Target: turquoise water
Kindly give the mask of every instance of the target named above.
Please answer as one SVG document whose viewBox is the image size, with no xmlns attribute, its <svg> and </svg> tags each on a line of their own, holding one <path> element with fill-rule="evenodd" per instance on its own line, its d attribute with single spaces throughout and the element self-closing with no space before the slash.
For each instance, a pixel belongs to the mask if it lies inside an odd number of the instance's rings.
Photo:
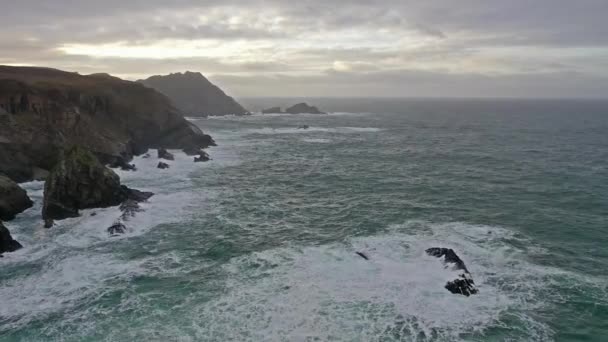
<svg viewBox="0 0 608 342">
<path fill-rule="evenodd" d="M 36 182 L 25 185 L 37 206 L 7 225 L 15 237 L 27 247 L 0 260 L 0 341 L 544 341 L 605 341 L 608 329 L 608 103 L 567 101 L 475 101 L 317 100 L 323 109 L 336 112 L 328 116 L 284 115 L 215 118 L 193 121 L 215 136 L 219 146 L 211 149 L 212 163 L 196 164 L 180 153 L 169 171 L 156 170 L 156 159 L 137 159 L 138 173 L 119 172 L 126 185 L 156 192 L 141 214 L 128 223 L 129 233 L 119 238 L 109 238 L 105 230 L 120 214 L 116 208 L 85 211 L 80 218 L 67 220 L 51 230 L 43 230 L 39 214 L 43 183 Z M 437 260 L 424 254 L 424 249 L 435 246 L 453 247 L 469 267 L 481 294 L 468 298 L 451 294 L 442 287 L 454 275 Z M 250 106 L 268 106 L 283 103 L 250 99 Z M 355 251 L 365 251 L 372 260 L 357 258 Z M 308 131 L 296 127 L 309 124 Z"/>
</svg>

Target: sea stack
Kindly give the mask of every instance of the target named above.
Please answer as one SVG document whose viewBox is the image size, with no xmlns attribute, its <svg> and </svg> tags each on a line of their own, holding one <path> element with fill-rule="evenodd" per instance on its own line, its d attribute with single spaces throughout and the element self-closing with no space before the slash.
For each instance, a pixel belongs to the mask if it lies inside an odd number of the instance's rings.
<svg viewBox="0 0 608 342">
<path fill-rule="evenodd" d="M 48 229 L 52 224 L 52 220 L 57 220 L 79 216 L 79 210 L 84 209 L 117 206 L 130 197 L 133 191 L 127 187 L 121 186 L 119 176 L 111 170 L 100 163 L 98 159 L 89 151 L 79 146 L 75 146 L 69 150 L 51 172 L 44 186 L 43 218 Z"/>
</svg>

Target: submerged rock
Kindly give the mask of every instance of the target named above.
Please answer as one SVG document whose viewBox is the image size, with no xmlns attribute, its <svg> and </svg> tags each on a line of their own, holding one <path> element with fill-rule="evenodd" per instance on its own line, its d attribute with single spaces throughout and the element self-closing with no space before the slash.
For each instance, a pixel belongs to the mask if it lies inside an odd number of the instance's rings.
<svg viewBox="0 0 608 342">
<path fill-rule="evenodd" d="M 158 158 L 161 159 L 169 160 L 173 161 L 175 159 L 173 154 L 172 154 L 165 149 L 163 148 L 159 148 L 158 151 Z"/>
<path fill-rule="evenodd" d="M 470 274 L 464 263 L 452 249 L 444 248 L 430 248 L 425 251 L 428 255 L 443 258 L 443 262 L 452 266 L 454 270 L 462 271 L 456 280 L 448 281 L 445 287 L 447 290 L 454 294 L 461 294 L 467 296 L 479 293 Z"/>
<path fill-rule="evenodd" d="M 111 226 L 107 229 L 108 233 L 112 236 L 116 236 L 118 235 L 125 234 L 126 232 L 126 227 L 121 221 L 117 221 Z"/>
<path fill-rule="evenodd" d="M 26 191 L 19 187 L 19 185 L 7 177 L 0 174 L 0 220 L 8 221 L 14 219 L 16 215 L 33 206 L 33 203 L 27 195 Z"/>
<path fill-rule="evenodd" d="M 171 166 L 163 162 L 159 162 L 157 166 L 158 169 L 169 169 L 170 167 Z"/>
<path fill-rule="evenodd" d="M 297 129 L 303 129 L 305 130 L 310 128 L 309 125 L 301 125 L 297 127 L 299 128 Z"/>
<path fill-rule="evenodd" d="M 20 243 L 13 239 L 8 229 L 0 221 L 0 254 L 7 252 L 13 252 L 24 247 Z"/>
<path fill-rule="evenodd" d="M 123 186 L 124 187 L 128 197 L 120 206 L 119 208 L 122 212 L 120 219 L 114 222 L 114 224 L 107 229 L 110 235 L 113 236 L 126 233 L 126 227 L 125 222 L 136 216 L 136 214 L 143 211 L 143 210 L 138 203 L 146 201 L 155 194 L 148 192 L 144 192 L 128 188 Z"/>
</svg>

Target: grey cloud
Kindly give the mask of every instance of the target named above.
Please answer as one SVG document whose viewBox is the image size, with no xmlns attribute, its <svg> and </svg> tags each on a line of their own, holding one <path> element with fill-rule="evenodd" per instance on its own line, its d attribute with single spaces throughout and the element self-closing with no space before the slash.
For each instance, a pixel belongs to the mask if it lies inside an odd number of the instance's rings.
<svg viewBox="0 0 608 342">
<path fill-rule="evenodd" d="M 300 94 L 304 92 L 335 95 L 358 94 L 430 96 L 437 93 L 461 96 L 479 94 L 497 95 L 562 94 L 605 96 L 608 62 L 608 2 L 604 0 L 465 0 L 456 2 L 441 0 L 348 0 L 342 1 L 308 0 L 293 1 L 283 0 L 134 0 L 78 1 L 0 0 L 0 63 L 26 63 L 49 66 L 87 73 L 104 71 L 131 78 L 190 69 L 214 75 L 221 82 L 245 95 Z M 183 40 L 214 39 L 227 42 L 237 40 L 271 41 L 274 47 L 258 50 L 267 54 L 278 52 L 276 61 L 256 60 L 236 63 L 216 58 L 188 58 L 153 60 L 66 55 L 57 50 L 59 46 L 70 43 L 97 44 L 125 41 L 131 44 L 148 44 L 163 39 L 179 39 Z M 341 45 L 324 47 L 322 37 L 350 30 L 366 31 L 372 41 L 375 37 L 397 41 L 410 32 L 438 42 L 417 48 L 396 45 L 381 49 L 372 46 L 374 42 L 358 42 L 358 46 Z M 486 61 L 504 69 L 501 75 L 474 71 L 455 73 L 442 66 L 467 62 L 474 64 Z M 286 49 L 284 43 L 303 40 L 310 35 L 321 37 L 316 46 Z M 254 20 L 231 26 L 226 16 L 245 10 Z M 436 64 L 431 71 L 407 69 L 403 66 L 414 62 Z M 256 23 L 256 19 L 272 19 L 276 16 L 284 19 L 278 28 Z M 224 8 L 223 15 L 204 23 L 197 20 L 199 15 L 211 15 Z M 501 48 L 517 48 L 521 55 L 501 54 Z M 345 71 L 333 68 L 333 62 L 343 63 Z M 581 55 L 566 53 L 581 48 Z"/>
</svg>

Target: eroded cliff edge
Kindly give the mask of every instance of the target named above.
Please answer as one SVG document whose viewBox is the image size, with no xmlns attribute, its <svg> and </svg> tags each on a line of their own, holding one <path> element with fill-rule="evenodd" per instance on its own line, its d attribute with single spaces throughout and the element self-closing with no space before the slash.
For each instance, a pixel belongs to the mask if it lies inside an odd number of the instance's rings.
<svg viewBox="0 0 608 342">
<path fill-rule="evenodd" d="M 78 145 L 90 150 L 104 163 L 110 163 L 119 158 L 128 160 L 134 155 L 142 154 L 149 148 L 162 147 L 180 149 L 204 148 L 214 144 L 213 139 L 185 119 L 180 111 L 174 107 L 168 98 L 155 90 L 134 82 L 126 81 L 104 74 L 84 75 L 45 68 L 0 66 L 0 172 L 18 182 L 44 178 L 55 165 L 62 150 L 69 146 Z"/>
</svg>

